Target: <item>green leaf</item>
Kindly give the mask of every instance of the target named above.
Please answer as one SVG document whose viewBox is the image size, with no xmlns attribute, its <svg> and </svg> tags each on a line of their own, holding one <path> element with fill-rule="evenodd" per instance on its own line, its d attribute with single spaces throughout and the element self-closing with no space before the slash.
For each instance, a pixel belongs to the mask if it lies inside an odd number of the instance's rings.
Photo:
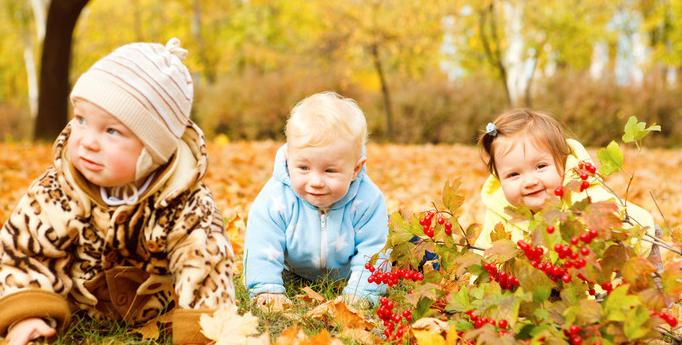
<svg viewBox="0 0 682 345">
<path fill-rule="evenodd" d="M 449 296 L 450 297 L 450 301 L 445 309 L 449 312 L 463 312 L 467 311 L 471 309 L 470 297 L 469 290 L 467 286 L 463 286 L 460 290 L 455 292 L 451 292 Z"/>
<path fill-rule="evenodd" d="M 597 154 L 599 160 L 602 166 L 599 171 L 601 175 L 606 176 L 610 175 L 622 169 L 623 163 L 623 154 L 618 144 L 614 141 L 613 141 L 605 148 L 600 149 Z"/>
<path fill-rule="evenodd" d="M 631 116 L 625 126 L 624 134 L 622 137 L 623 142 L 628 143 L 634 141 L 640 142 L 642 139 L 652 131 L 661 131 L 661 126 L 654 124 L 647 128 L 645 122 L 638 122 L 636 116 Z"/>
<path fill-rule="evenodd" d="M 667 295 L 676 298 L 682 293 L 682 263 L 675 261 L 671 261 L 673 262 L 667 263 L 661 276 L 661 281 L 663 290 Z"/>
<path fill-rule="evenodd" d="M 643 338 L 649 334 L 651 330 L 646 323 L 650 318 L 648 309 L 643 306 L 639 306 L 631 310 L 627 314 L 627 316 L 624 322 L 623 330 L 627 339 L 631 341 L 635 339 Z"/>
<path fill-rule="evenodd" d="M 455 266 L 459 266 L 455 274 L 458 276 L 462 276 L 467 270 L 470 266 L 477 265 L 482 265 L 483 260 L 482 256 L 472 251 L 470 251 L 459 257 L 454 260 L 453 263 Z"/>
<path fill-rule="evenodd" d="M 446 181 L 443 190 L 443 196 L 442 198 L 444 206 L 454 215 L 460 214 L 459 208 L 463 205 L 465 199 L 463 195 L 457 193 L 461 182 L 458 178 L 450 186 L 449 181 Z"/>
<path fill-rule="evenodd" d="M 628 294 L 628 285 L 621 285 L 613 290 L 608 296 L 604 304 L 604 311 L 608 320 L 615 321 L 625 321 L 630 309 L 635 306 L 639 305 L 641 303 L 636 296 Z"/>
<path fill-rule="evenodd" d="M 492 243 L 492 246 L 485 251 L 485 257 L 487 261 L 499 263 L 505 262 L 516 256 L 522 252 L 511 240 L 506 239 L 502 240 L 499 240 Z"/>
</svg>

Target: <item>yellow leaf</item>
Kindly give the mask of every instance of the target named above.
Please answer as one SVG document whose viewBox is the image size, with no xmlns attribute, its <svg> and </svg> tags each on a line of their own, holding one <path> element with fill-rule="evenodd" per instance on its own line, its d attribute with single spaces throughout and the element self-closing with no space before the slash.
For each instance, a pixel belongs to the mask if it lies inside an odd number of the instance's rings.
<svg viewBox="0 0 682 345">
<path fill-rule="evenodd" d="M 417 340 L 418 344 L 423 345 L 445 345 L 445 341 L 442 336 L 438 333 L 433 332 L 426 330 L 414 330 L 413 328 L 412 332 Z"/>
<path fill-rule="evenodd" d="M 249 312 L 245 313 L 243 316 L 238 314 L 237 306 L 233 305 L 226 309 L 221 309 L 214 312 L 212 317 L 206 314 L 200 316 L 200 324 L 202 332 L 208 339 L 216 341 L 216 345 L 235 345 L 245 343 L 250 335 L 254 335 L 258 333 L 258 318 L 254 316 Z"/>
</svg>

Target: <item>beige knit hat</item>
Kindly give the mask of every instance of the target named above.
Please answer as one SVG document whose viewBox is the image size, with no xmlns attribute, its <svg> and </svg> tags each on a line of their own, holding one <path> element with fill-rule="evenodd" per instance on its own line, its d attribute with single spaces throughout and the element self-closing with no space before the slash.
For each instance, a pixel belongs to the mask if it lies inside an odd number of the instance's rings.
<svg viewBox="0 0 682 345">
<path fill-rule="evenodd" d="M 98 61 L 78 79 L 71 93 L 71 101 L 82 99 L 93 103 L 117 118 L 133 132 L 145 146 L 138 160 L 135 178 L 138 179 L 146 176 L 155 169 L 167 162 L 176 149 L 188 123 L 193 99 L 193 82 L 187 68 L 182 62 L 188 54 L 187 50 L 181 48 L 179 39 L 172 37 L 165 46 L 155 43 L 135 43 L 124 45 Z"/>
</svg>

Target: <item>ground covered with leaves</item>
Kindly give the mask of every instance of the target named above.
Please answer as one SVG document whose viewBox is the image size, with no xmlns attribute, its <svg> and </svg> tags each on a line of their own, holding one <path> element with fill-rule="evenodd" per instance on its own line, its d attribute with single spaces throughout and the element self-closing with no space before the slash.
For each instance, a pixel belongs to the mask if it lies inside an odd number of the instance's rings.
<svg viewBox="0 0 682 345">
<path fill-rule="evenodd" d="M 409 233 L 410 214 L 421 215 L 441 204 L 446 181 L 458 181 L 457 193 L 463 200 L 456 206 L 456 223 L 464 229 L 482 220 L 484 209 L 479 196 L 480 188 L 487 177 L 476 148 L 462 145 L 413 145 L 369 144 L 367 170 L 374 182 L 384 191 L 393 222 L 400 222 L 402 227 L 393 231 Z M 237 276 L 238 313 L 215 315 L 213 320 L 205 320 L 205 330 L 220 339 L 223 330 L 214 324 L 227 324 L 244 326 L 231 333 L 243 331 L 245 336 L 261 334 L 260 338 L 249 338 L 251 343 L 267 343 L 268 337 L 279 343 L 331 343 L 341 341 L 356 343 L 375 343 L 384 341 L 391 316 L 385 317 L 386 301 L 378 308 L 363 312 L 356 310 L 334 300 L 336 288 L 333 284 L 322 283 L 309 289 L 299 287 L 290 294 L 297 308 L 285 314 L 264 313 L 247 305 L 248 297 Z M 209 143 L 210 169 L 205 179 L 226 219 L 226 226 L 239 261 L 242 255 L 246 216 L 252 201 L 271 174 L 274 156 L 281 142 L 230 142 L 222 136 Z M 624 147 L 625 167 L 636 176 L 628 189 L 628 176 L 618 173 L 607 178 L 608 185 L 623 197 L 627 192 L 629 200 L 651 211 L 657 224 L 669 230 L 679 229 L 682 222 L 682 175 L 678 172 L 682 163 L 682 151 L 644 148 L 640 153 L 634 148 Z M 410 274 L 404 271 L 397 274 L 402 283 L 389 288 L 389 297 L 397 295 L 395 311 L 398 304 L 418 314 L 434 316 L 425 310 L 436 310 L 435 318 L 431 317 L 409 323 L 413 334 L 420 335 L 420 343 L 438 344 L 455 340 L 460 333 L 450 330 L 443 315 L 452 315 L 458 296 L 436 293 L 449 290 L 446 281 L 430 272 L 424 272 L 432 282 L 418 285 Z M 4 222 L 32 180 L 39 176 L 50 163 L 51 146 L 43 144 L 0 143 L 0 222 Z M 136 343 L 138 338 L 127 336 L 125 327 L 119 330 L 107 329 L 112 335 L 105 335 L 95 326 L 84 321 L 74 326 L 70 337 L 80 338 L 85 343 L 117 342 Z M 142 343 L 169 343 L 168 337 L 150 341 L 158 335 L 157 328 L 143 330 Z M 420 297 L 428 296 L 432 303 L 425 307 L 409 291 L 417 287 Z M 467 294 L 484 296 L 492 291 L 467 290 Z M 674 254 L 663 251 L 664 261 L 673 261 Z M 505 261 L 523 271 L 527 266 Z M 498 300 L 494 310 L 504 310 Z M 503 256 L 518 255 L 510 249 Z M 596 162 L 596 150 L 589 150 Z M 398 320 L 407 320 L 407 314 L 402 314 Z M 468 316 L 473 323 L 480 318 Z M 446 309 L 446 297 L 451 309 Z M 441 228 L 438 237 L 444 235 Z M 398 332 L 393 328 L 391 336 Z"/>
</svg>

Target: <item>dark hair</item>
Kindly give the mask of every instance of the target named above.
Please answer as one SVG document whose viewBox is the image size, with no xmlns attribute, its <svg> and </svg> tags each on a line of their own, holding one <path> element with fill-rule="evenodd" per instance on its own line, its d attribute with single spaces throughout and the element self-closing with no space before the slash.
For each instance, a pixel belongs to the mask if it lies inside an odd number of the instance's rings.
<svg viewBox="0 0 682 345">
<path fill-rule="evenodd" d="M 530 109 L 521 108 L 508 111 L 499 116 L 493 123 L 497 132 L 485 132 L 479 137 L 478 144 L 483 160 L 486 165 L 488 172 L 497 177 L 497 168 L 495 164 L 494 146 L 497 138 L 501 137 L 509 137 L 524 132 L 531 138 L 537 147 L 548 148 L 554 159 L 556 166 L 561 169 L 560 174 L 562 174 L 565 167 L 566 160 L 571 151 L 566 140 L 567 135 L 561 123 L 552 116 L 542 112 Z"/>
</svg>

